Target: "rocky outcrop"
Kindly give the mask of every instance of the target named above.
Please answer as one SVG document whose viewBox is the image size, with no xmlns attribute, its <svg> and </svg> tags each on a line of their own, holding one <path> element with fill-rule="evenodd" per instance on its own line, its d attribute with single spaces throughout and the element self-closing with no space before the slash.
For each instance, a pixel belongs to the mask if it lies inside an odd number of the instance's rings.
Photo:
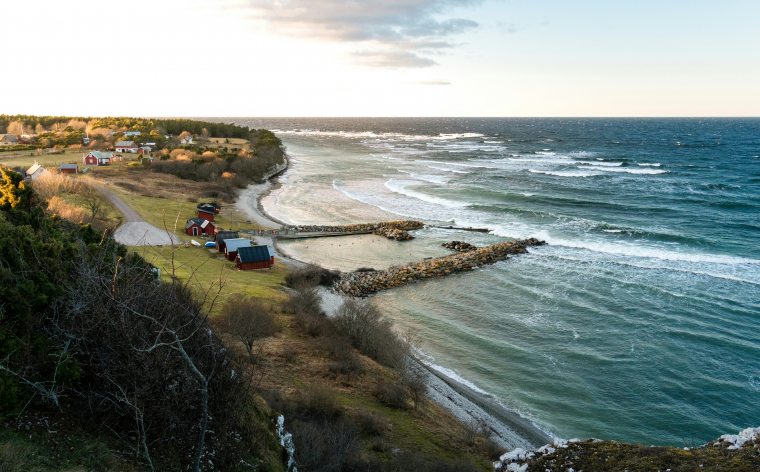
<svg viewBox="0 0 760 472">
<path fill-rule="evenodd" d="M 363 224 L 343 225 L 308 225 L 286 226 L 285 229 L 304 233 L 349 233 L 370 232 L 398 241 L 409 240 L 414 238 L 406 231 L 418 229 L 424 227 L 424 223 L 417 221 L 394 221 L 388 222 Z"/>
<path fill-rule="evenodd" d="M 449 243 L 443 243 L 442 246 L 446 248 L 460 252 L 464 252 L 474 250 L 478 247 L 462 241 L 453 241 Z"/>
<path fill-rule="evenodd" d="M 547 244 L 534 238 L 524 240 L 501 243 L 462 252 L 441 258 L 425 260 L 385 270 L 370 272 L 345 274 L 334 286 L 335 290 L 344 294 L 357 297 L 364 297 L 383 290 L 429 278 L 440 277 L 471 270 L 478 267 L 507 259 L 509 255 L 527 253 L 527 247 Z"/>
</svg>

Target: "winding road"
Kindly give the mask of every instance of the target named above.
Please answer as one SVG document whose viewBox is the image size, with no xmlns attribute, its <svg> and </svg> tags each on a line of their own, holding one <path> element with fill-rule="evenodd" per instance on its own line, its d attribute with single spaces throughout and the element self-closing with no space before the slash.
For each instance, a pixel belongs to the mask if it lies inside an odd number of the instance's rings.
<svg viewBox="0 0 760 472">
<path fill-rule="evenodd" d="M 135 211 L 118 196 L 113 192 L 99 185 L 98 189 L 124 216 L 127 221 L 114 232 L 114 239 L 120 243 L 129 246 L 159 246 L 177 244 L 181 244 L 182 242 L 180 237 L 165 230 L 160 229 L 148 223 Z"/>
</svg>

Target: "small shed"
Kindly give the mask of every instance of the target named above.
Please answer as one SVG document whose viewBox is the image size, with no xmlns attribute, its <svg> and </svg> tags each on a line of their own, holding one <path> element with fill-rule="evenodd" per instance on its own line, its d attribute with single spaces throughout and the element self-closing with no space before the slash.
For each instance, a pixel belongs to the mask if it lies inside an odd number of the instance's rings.
<svg viewBox="0 0 760 472">
<path fill-rule="evenodd" d="M 210 222 L 204 219 L 200 218 L 192 218 L 187 220 L 185 227 L 186 233 L 191 236 L 197 236 L 201 234 L 213 235 L 215 231 L 214 225 Z"/>
<path fill-rule="evenodd" d="M 60 167 L 60 173 L 65 174 L 75 174 L 79 172 L 78 164 L 74 163 L 75 164 L 61 164 Z"/>
<path fill-rule="evenodd" d="M 218 204 L 211 202 L 213 203 L 202 203 L 197 206 L 196 211 L 199 218 L 202 218 L 212 222 L 214 221 L 214 215 L 219 213 L 219 208 Z"/>
<path fill-rule="evenodd" d="M 251 246 L 251 241 L 247 238 L 233 238 L 229 239 L 225 239 L 225 253 L 227 260 L 231 261 L 235 261 L 239 248 Z"/>
<path fill-rule="evenodd" d="M 225 239 L 232 239 L 239 238 L 238 232 L 232 231 L 221 231 L 217 233 L 215 238 L 216 244 L 216 249 L 220 252 L 225 252 Z"/>
<path fill-rule="evenodd" d="M 238 249 L 237 257 L 235 259 L 237 267 L 241 270 L 247 270 L 268 269 L 272 267 L 274 263 L 274 257 L 268 246 L 252 246 L 250 247 L 242 247 Z"/>
<path fill-rule="evenodd" d="M 30 180 L 35 180 L 44 174 L 48 172 L 42 165 L 35 161 L 34 165 L 29 168 L 26 172 L 26 177 L 32 179 Z"/>
<path fill-rule="evenodd" d="M 147 146 L 142 146 L 138 148 L 138 154 L 142 155 L 151 153 L 151 147 Z"/>
</svg>

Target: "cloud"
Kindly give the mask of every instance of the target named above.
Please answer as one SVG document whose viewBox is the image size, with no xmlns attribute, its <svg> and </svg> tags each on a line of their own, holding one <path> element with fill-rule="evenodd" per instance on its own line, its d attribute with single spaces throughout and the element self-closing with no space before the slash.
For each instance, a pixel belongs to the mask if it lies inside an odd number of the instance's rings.
<svg viewBox="0 0 760 472">
<path fill-rule="evenodd" d="M 424 56 L 455 47 L 450 38 L 478 28 L 478 23 L 468 19 L 458 18 L 439 19 L 448 11 L 454 8 L 476 6 L 484 0 L 230 0 L 238 2 L 229 7 L 253 21 L 266 24 L 274 33 L 329 41 L 354 43 L 363 48 L 351 55 L 360 63 L 377 67 L 394 68 L 416 68 L 436 65 L 435 61 Z"/>
</svg>

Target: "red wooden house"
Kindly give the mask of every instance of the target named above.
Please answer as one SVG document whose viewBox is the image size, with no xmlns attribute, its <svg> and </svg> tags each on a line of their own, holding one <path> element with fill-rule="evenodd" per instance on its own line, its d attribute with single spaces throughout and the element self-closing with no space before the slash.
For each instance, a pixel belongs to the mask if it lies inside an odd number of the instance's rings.
<svg viewBox="0 0 760 472">
<path fill-rule="evenodd" d="M 204 219 L 200 218 L 192 218 L 187 220 L 185 227 L 186 234 L 193 236 L 197 236 L 203 234 L 210 235 L 208 236 L 214 235 L 215 231 L 214 225 L 210 222 Z"/>
<path fill-rule="evenodd" d="M 216 242 L 216 249 L 221 253 L 225 253 L 225 239 L 234 239 L 239 238 L 238 232 L 230 231 L 221 231 L 216 234 L 215 240 Z"/>
<path fill-rule="evenodd" d="M 229 238 L 224 240 L 225 250 L 225 255 L 228 261 L 235 261 L 239 248 L 251 246 L 251 241 L 247 238 Z"/>
<path fill-rule="evenodd" d="M 217 203 L 202 203 L 197 206 L 196 211 L 199 218 L 202 218 L 212 222 L 214 221 L 214 215 L 219 213 L 219 209 Z"/>
<path fill-rule="evenodd" d="M 250 247 L 242 247 L 238 249 L 236 260 L 235 259 L 237 267 L 241 270 L 246 270 L 269 269 L 274 265 L 274 260 L 273 251 L 267 246 L 252 246 Z"/>
<path fill-rule="evenodd" d="M 109 164 L 117 160 L 113 153 L 109 152 L 91 151 L 83 157 L 83 161 L 84 165 L 96 166 Z"/>
</svg>

